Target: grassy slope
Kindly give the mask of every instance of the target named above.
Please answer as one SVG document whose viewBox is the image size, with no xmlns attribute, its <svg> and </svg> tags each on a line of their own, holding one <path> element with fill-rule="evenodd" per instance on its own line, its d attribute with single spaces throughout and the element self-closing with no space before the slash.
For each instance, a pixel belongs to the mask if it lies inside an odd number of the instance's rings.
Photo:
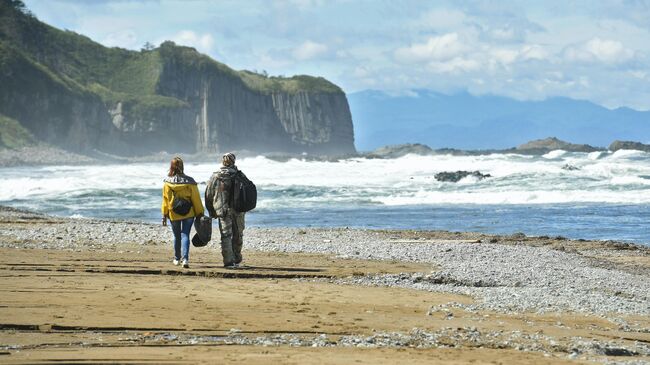
<svg viewBox="0 0 650 365">
<path fill-rule="evenodd" d="M 19 122 L 15 120 L 0 114 L 0 148 L 4 148 L 15 149 L 35 144 L 35 139 Z"/>
<path fill-rule="evenodd" d="M 0 39 L 18 48 L 31 59 L 49 69 L 60 77 L 66 76 L 91 91 L 96 92 L 101 89 L 99 95 L 109 102 L 128 94 L 129 100 L 136 101 L 140 96 L 156 94 L 156 87 L 166 55 L 163 49 L 167 48 L 167 53 L 172 52 L 187 66 L 194 67 L 203 72 L 221 72 L 240 79 L 251 89 L 266 93 L 276 91 L 292 93 L 301 91 L 318 92 L 341 92 L 340 88 L 321 77 L 313 77 L 302 75 L 289 78 L 277 77 L 269 77 L 248 71 L 236 71 L 189 47 L 176 46 L 171 42 L 165 42 L 164 46 L 154 50 L 137 52 L 118 48 L 107 48 L 82 35 L 69 31 L 63 31 L 43 23 L 31 16 L 14 9 L 8 2 L 2 1 L 0 5 Z M 155 101 L 157 105 L 169 102 L 170 108 L 179 104 L 164 97 Z"/>
</svg>

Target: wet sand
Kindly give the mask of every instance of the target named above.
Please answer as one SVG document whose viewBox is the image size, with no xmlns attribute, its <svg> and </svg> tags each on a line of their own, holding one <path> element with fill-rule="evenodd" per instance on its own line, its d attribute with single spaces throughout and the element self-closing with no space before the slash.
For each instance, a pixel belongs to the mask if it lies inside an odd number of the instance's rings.
<svg viewBox="0 0 650 365">
<path fill-rule="evenodd" d="M 3 293 L 0 303 L 0 363 L 216 363 L 357 363 L 502 363 L 541 364 L 622 362 L 641 363 L 650 362 L 647 350 L 650 340 L 650 318 L 625 312 L 609 316 L 570 312 L 539 313 L 467 310 L 480 299 L 455 293 L 382 286 L 344 284 L 345 279 L 389 275 L 434 274 L 440 269 L 430 263 L 346 258 L 330 254 L 245 250 L 246 267 L 232 271 L 221 268 L 217 247 L 193 248 L 190 270 L 171 265 L 168 242 L 75 244 L 56 249 L 57 235 L 22 244 L 17 230 L 35 235 L 53 226 L 70 224 L 69 220 L 5 211 L 0 228 L 0 289 Z M 596 250 L 597 243 L 575 242 L 573 249 L 594 252 L 594 265 L 620 265 L 638 275 L 647 275 L 648 263 L 647 251 L 603 245 Z M 429 233 L 427 239 L 446 244 L 476 241 L 476 237 Z M 73 221 L 77 229 L 98 221 Z M 113 226 L 116 233 L 120 223 L 101 222 L 102 226 Z M 398 238 L 405 241 L 412 232 L 403 232 Z M 296 236 L 310 236 L 310 229 Z M 634 326 L 621 325 L 621 318 Z M 396 238 L 395 231 L 385 234 Z"/>
</svg>

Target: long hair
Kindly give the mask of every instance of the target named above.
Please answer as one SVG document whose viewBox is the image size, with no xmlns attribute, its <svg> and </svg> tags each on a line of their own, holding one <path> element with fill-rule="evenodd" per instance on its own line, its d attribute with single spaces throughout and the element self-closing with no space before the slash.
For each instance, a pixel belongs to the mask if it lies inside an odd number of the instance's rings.
<svg viewBox="0 0 650 365">
<path fill-rule="evenodd" d="M 177 175 L 183 175 L 184 173 L 184 168 L 183 161 L 179 156 L 175 157 L 171 160 L 170 167 L 168 172 L 168 176 L 171 177 Z"/>
</svg>

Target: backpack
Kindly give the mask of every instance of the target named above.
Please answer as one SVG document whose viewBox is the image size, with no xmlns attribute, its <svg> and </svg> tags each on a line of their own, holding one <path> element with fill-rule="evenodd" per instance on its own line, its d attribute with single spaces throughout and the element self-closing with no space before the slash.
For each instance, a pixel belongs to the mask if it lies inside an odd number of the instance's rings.
<svg viewBox="0 0 650 365">
<path fill-rule="evenodd" d="M 233 181 L 232 207 L 238 212 L 248 212 L 256 207 L 257 197 L 257 192 L 255 184 L 246 177 L 239 169 L 234 176 Z"/>
<path fill-rule="evenodd" d="M 174 193 L 172 190 L 172 209 L 175 213 L 180 215 L 183 216 L 189 213 L 192 208 L 193 205 L 191 201 L 187 199 L 183 198 L 176 198 Z"/>
</svg>

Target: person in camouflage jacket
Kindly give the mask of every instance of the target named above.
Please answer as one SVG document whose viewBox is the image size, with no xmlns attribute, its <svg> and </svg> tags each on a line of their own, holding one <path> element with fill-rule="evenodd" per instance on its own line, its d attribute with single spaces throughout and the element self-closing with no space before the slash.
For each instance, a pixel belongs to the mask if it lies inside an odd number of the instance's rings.
<svg viewBox="0 0 650 365">
<path fill-rule="evenodd" d="M 232 153 L 225 153 L 222 158 L 222 166 L 218 171 L 214 172 L 207 184 L 205 194 L 205 205 L 210 217 L 219 219 L 219 227 L 221 235 L 221 245 L 224 267 L 229 268 L 237 268 L 243 259 L 241 252 L 243 244 L 243 233 L 245 226 L 245 213 L 235 211 L 232 205 L 234 177 L 236 173 L 240 173 L 235 164 L 236 156 Z"/>
</svg>

